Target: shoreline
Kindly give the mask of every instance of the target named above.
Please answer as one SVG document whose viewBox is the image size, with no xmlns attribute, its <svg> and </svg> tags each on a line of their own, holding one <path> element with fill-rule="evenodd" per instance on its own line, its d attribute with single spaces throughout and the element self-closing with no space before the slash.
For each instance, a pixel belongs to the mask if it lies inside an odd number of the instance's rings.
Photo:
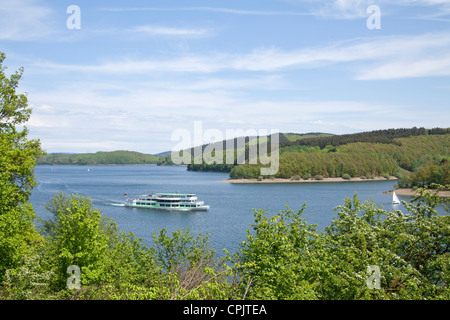
<svg viewBox="0 0 450 320">
<path fill-rule="evenodd" d="M 415 196 L 419 195 L 417 192 L 417 190 L 412 188 L 397 188 L 399 189 L 390 190 L 383 193 L 386 194 L 391 194 L 395 191 L 397 195 L 406 196 Z M 439 194 L 440 197 L 445 198 L 449 198 L 450 196 L 450 191 L 440 191 Z M 435 191 L 431 189 L 430 189 L 428 190 Z"/>
<path fill-rule="evenodd" d="M 398 180 L 398 177 L 391 176 L 388 180 L 384 177 L 376 177 L 369 179 L 365 179 L 357 177 L 348 179 L 340 178 L 342 177 L 330 178 L 324 178 L 320 180 L 316 180 L 312 178 L 304 180 L 305 179 L 295 180 L 286 178 L 264 179 L 260 180 L 256 179 L 232 179 L 222 180 L 221 182 L 231 183 L 238 184 L 256 184 L 263 183 L 261 184 L 274 183 L 316 183 L 339 182 L 355 182 L 386 181 L 391 181 Z"/>
<path fill-rule="evenodd" d="M 267 179 L 260 180 L 256 179 L 232 179 L 222 180 L 221 182 L 227 183 L 238 184 L 278 184 L 301 183 L 330 183 L 353 182 L 363 182 L 386 181 L 394 181 L 399 179 L 397 177 L 391 176 L 389 180 L 384 177 L 376 177 L 372 179 L 364 179 L 355 177 L 350 179 L 336 178 L 325 178 L 321 180 L 310 179 L 304 180 L 295 180 L 283 178 Z M 406 196 L 414 196 L 418 195 L 416 190 L 412 188 L 400 188 L 382 192 L 385 194 L 392 194 L 394 190 L 397 195 Z M 442 191 L 438 193 L 440 197 L 446 198 L 450 197 L 450 191 Z"/>
<path fill-rule="evenodd" d="M 162 166 L 181 167 L 185 167 L 188 165 L 161 165 L 150 163 L 143 163 L 141 164 L 36 164 L 36 166 L 78 166 L 82 167 L 95 166 L 151 166 L 153 165 L 158 166 Z"/>
</svg>

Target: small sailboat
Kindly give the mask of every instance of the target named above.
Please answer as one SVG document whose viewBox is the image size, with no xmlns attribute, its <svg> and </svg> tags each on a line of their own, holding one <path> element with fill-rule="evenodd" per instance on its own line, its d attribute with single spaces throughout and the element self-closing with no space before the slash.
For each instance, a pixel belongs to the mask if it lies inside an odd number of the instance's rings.
<svg viewBox="0 0 450 320">
<path fill-rule="evenodd" d="M 395 204 L 400 204 L 400 201 L 398 197 L 395 192 L 394 190 L 393 194 L 393 198 L 392 203 Z"/>
</svg>

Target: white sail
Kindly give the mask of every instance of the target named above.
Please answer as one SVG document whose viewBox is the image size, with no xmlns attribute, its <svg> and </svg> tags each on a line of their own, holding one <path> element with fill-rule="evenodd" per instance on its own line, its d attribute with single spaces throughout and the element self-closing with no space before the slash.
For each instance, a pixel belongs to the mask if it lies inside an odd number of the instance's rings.
<svg viewBox="0 0 450 320">
<path fill-rule="evenodd" d="M 395 192 L 394 190 L 393 194 L 393 198 L 392 203 L 395 204 L 400 204 L 400 201 Z"/>
</svg>

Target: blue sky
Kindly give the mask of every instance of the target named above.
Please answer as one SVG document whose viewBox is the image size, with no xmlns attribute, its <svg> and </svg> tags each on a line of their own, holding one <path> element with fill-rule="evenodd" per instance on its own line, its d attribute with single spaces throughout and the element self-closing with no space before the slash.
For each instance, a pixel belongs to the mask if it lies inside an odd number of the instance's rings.
<svg viewBox="0 0 450 320">
<path fill-rule="evenodd" d="M 185 129 L 194 132 L 194 121 L 202 121 L 203 130 L 212 129 L 225 133 L 227 129 L 276 129 L 282 132 L 326 132 L 340 134 L 380 129 L 418 126 L 429 127 L 449 127 L 450 77 L 450 0 L 353 0 L 167 1 L 0 0 L 0 50 L 6 53 L 7 73 L 24 66 L 25 72 L 19 90 L 26 93 L 34 113 L 27 124 L 32 138 L 39 138 L 46 152 L 84 152 L 126 150 L 154 153 L 170 150 L 179 142 L 170 140 L 175 129 Z M 369 29 L 366 23 L 371 14 L 366 9 L 375 4 L 381 9 L 381 29 Z M 71 4 L 80 7 L 80 29 L 69 29 L 66 23 L 71 14 L 66 11 Z"/>
</svg>

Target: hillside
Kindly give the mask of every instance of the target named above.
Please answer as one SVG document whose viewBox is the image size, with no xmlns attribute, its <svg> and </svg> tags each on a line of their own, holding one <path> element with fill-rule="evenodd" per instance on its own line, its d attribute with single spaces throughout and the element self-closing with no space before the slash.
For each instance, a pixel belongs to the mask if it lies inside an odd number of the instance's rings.
<svg viewBox="0 0 450 320">
<path fill-rule="evenodd" d="M 203 149 L 204 151 L 207 146 L 211 147 L 215 147 L 224 151 L 224 159 L 223 164 L 207 163 L 196 158 L 192 157 L 192 163 L 187 166 L 188 171 L 200 171 L 223 172 L 229 172 L 236 166 L 237 158 L 243 154 L 248 161 L 249 153 L 249 147 L 253 145 L 258 144 L 260 139 L 264 139 L 267 144 L 268 142 L 268 150 L 270 150 L 270 143 L 271 135 L 263 137 L 249 136 L 245 137 L 235 138 L 231 140 L 226 140 L 207 145 L 198 146 L 187 150 L 191 155 L 197 154 L 201 154 Z M 302 140 L 316 138 L 325 138 L 333 136 L 333 135 L 327 133 L 314 132 L 310 133 L 301 134 L 293 133 L 279 133 L 278 139 L 279 139 L 280 146 L 294 144 Z M 225 152 L 230 144 L 234 146 L 234 152 L 235 164 L 226 164 L 227 162 L 225 158 Z M 244 147 L 238 147 L 238 140 L 240 139 L 244 142 Z"/>
<path fill-rule="evenodd" d="M 111 152 L 99 152 L 93 153 L 71 154 L 48 154 L 37 159 L 37 165 L 120 165 L 143 164 L 157 164 L 163 159 L 153 155 L 130 151 L 113 151 Z"/>
<path fill-rule="evenodd" d="M 433 128 L 433 129 L 415 128 L 407 129 L 392 129 L 341 135 L 328 135 L 324 134 L 297 136 L 293 134 L 280 134 L 280 146 L 279 171 L 272 177 L 260 177 L 260 171 L 261 165 L 239 164 L 225 164 L 205 163 L 188 165 L 188 170 L 199 171 L 216 171 L 229 172 L 232 179 L 279 178 L 300 180 L 311 179 L 333 178 L 340 177 L 346 179 L 357 177 L 368 179 L 381 176 L 395 176 L 400 177 L 400 185 L 405 186 L 411 186 L 429 184 L 433 182 L 444 183 L 449 181 L 448 172 L 450 153 L 450 129 Z M 235 154 L 243 151 L 235 150 Z"/>
</svg>

